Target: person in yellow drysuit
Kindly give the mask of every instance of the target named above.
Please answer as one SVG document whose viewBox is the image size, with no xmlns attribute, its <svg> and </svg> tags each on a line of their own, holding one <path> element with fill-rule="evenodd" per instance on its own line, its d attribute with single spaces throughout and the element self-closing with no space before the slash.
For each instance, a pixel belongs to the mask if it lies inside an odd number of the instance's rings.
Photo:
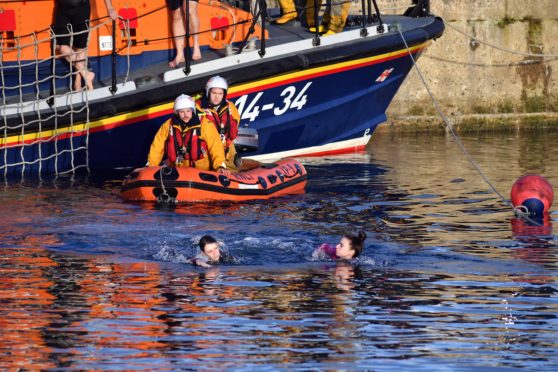
<svg viewBox="0 0 558 372">
<path fill-rule="evenodd" d="M 348 15 L 349 9 L 351 4 L 349 0 L 328 0 L 322 20 L 322 24 L 318 26 L 318 31 L 326 36 L 341 32 L 345 25 Z M 322 4 L 322 0 L 308 0 L 306 4 L 306 14 L 308 27 L 310 32 L 315 32 L 314 7 L 314 3 L 317 2 L 317 9 L 319 13 Z"/>
<path fill-rule="evenodd" d="M 280 6 L 282 11 L 282 16 L 274 21 L 273 23 L 280 25 L 285 24 L 297 18 L 298 14 L 296 9 L 294 0 L 278 0 Z"/>
<path fill-rule="evenodd" d="M 221 173 L 229 173 L 225 163 L 224 147 L 215 126 L 204 117 L 200 120 L 196 113 L 195 102 L 190 96 L 182 94 L 174 101 L 174 115 L 163 124 L 156 134 L 150 148 L 147 165 L 158 166 L 166 155 L 168 166 L 190 167 L 205 170 L 215 170 Z"/>
</svg>

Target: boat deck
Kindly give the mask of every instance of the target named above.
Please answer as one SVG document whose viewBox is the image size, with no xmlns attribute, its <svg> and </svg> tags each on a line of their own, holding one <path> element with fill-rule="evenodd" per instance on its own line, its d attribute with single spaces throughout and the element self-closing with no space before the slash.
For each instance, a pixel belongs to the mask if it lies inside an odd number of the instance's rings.
<svg viewBox="0 0 558 372">
<path fill-rule="evenodd" d="M 316 36 L 312 33 L 308 32 L 307 28 L 297 21 L 293 21 L 283 25 L 265 24 L 270 37 L 266 41 L 266 48 L 282 45 L 297 41 L 306 40 L 311 40 Z M 184 69 L 185 65 L 183 62 L 177 69 L 170 68 L 167 61 L 137 69 L 129 73 L 128 80 L 134 81 L 138 89 L 144 86 L 151 86 L 158 83 L 164 83 L 164 73 L 170 70 L 179 70 Z M 401 26 L 403 31 L 405 31 L 423 26 L 432 21 L 433 17 L 421 18 L 411 18 L 400 16 L 382 16 L 383 24 L 392 25 L 397 24 Z M 191 61 L 191 68 L 208 62 L 217 60 L 227 56 L 225 49 L 219 50 L 215 50 L 206 46 L 202 46 L 202 59 L 197 61 Z M 97 86 L 110 86 L 111 82 L 109 78 L 100 82 Z M 347 26 L 343 32 L 358 29 L 362 26 Z M 258 51 L 260 47 L 259 35 L 254 34 L 251 38 L 258 37 L 255 47 Z M 239 45 L 236 44 L 232 47 L 237 51 Z M 353 20 L 357 17 L 353 15 Z"/>
<path fill-rule="evenodd" d="M 124 96 L 128 93 L 145 92 L 146 96 L 154 93 L 153 88 L 165 89 L 171 84 L 183 84 L 184 78 L 188 78 L 189 92 L 201 92 L 208 77 L 228 71 L 227 80 L 234 85 L 242 81 L 241 76 L 237 80 L 231 67 L 244 65 L 257 64 L 263 59 L 256 51 L 260 50 L 259 35 L 255 34 L 249 38 L 257 39 L 252 49 L 246 49 L 236 58 L 234 53 L 227 55 L 225 49 L 217 50 L 202 45 L 202 60 L 190 62 L 191 72 L 187 75 L 184 71 L 184 62 L 177 68 L 170 68 L 168 64 L 174 53 L 169 51 L 168 59 L 160 62 L 145 64 L 141 67 L 130 66 L 130 73 L 117 76 L 117 95 Z M 57 84 L 56 93 L 58 97 L 52 102 L 50 98 L 52 94 L 46 83 L 39 93 L 33 92 L 3 97 L 6 103 L 5 111 L 8 115 L 34 112 L 44 110 L 50 111 L 52 107 L 67 109 L 81 102 L 91 101 L 102 102 L 113 95 L 111 89 L 112 79 L 108 77 L 102 80 L 95 80 L 95 89 L 85 96 L 82 92 L 70 92 L 68 84 Z M 383 23 L 386 27 L 384 33 L 376 33 L 377 23 L 367 24 L 369 35 L 363 38 L 360 34 L 360 16 L 349 16 L 344 32 L 334 35 L 320 38 L 320 45 L 326 48 L 315 48 L 321 54 L 327 54 L 329 50 L 342 48 L 349 43 L 359 39 L 367 39 L 373 42 L 377 37 L 379 46 L 386 35 L 397 36 L 396 24 L 401 27 L 402 32 L 419 30 L 436 21 L 434 17 L 411 18 L 406 16 L 388 15 L 382 16 Z M 314 51 L 313 40 L 315 34 L 308 32 L 307 28 L 297 20 L 284 25 L 266 24 L 267 34 L 265 59 L 273 65 L 274 57 L 295 56 Z M 126 58 L 124 50 L 119 53 L 121 59 Z M 235 43 L 232 48 L 238 50 L 240 43 Z M 278 14 L 278 10 L 271 9 L 271 15 Z M 355 56 L 357 51 L 351 49 L 350 55 Z M 308 62 L 305 57 L 301 57 L 304 65 Z M 141 103 L 150 106 L 149 99 Z M 31 106 L 21 102 L 33 102 Z M 331 62 L 331 60 L 322 58 L 323 61 Z M 370 48 L 369 42 L 366 48 Z"/>
</svg>

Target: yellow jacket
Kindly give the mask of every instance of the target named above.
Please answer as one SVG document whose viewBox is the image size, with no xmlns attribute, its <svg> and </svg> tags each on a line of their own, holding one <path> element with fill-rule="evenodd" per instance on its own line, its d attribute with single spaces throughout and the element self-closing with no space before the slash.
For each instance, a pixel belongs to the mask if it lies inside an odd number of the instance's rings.
<svg viewBox="0 0 558 372">
<path fill-rule="evenodd" d="M 201 108 L 201 97 L 196 100 L 197 113 L 202 113 L 200 117 L 205 115 L 212 124 L 217 125 L 212 118 L 218 116 L 221 120 L 225 114 L 230 116 L 235 127 L 231 132 L 235 136 L 231 139 L 221 139 L 225 149 L 225 158 L 227 169 L 235 171 L 237 170 L 234 160 L 235 160 L 236 150 L 234 143 L 234 139 L 236 138 L 240 121 L 240 116 L 238 111 L 233 102 L 226 100 L 229 109 L 223 108 L 218 113 L 216 109 L 208 108 Z"/>
<path fill-rule="evenodd" d="M 224 148 L 219 135 L 214 125 L 202 116 L 200 127 L 200 138 L 205 141 L 208 147 L 208 153 L 205 157 L 190 164 L 190 161 L 185 160 L 180 164 L 171 163 L 170 166 L 174 166 L 187 167 L 192 166 L 198 169 L 207 170 L 216 170 L 225 164 Z M 170 128 L 172 124 L 172 117 L 160 127 L 156 134 L 150 148 L 148 156 L 148 165 L 156 166 L 160 164 L 166 154 L 167 142 L 169 136 Z M 184 132 L 180 125 L 172 125 L 179 134 Z"/>
</svg>

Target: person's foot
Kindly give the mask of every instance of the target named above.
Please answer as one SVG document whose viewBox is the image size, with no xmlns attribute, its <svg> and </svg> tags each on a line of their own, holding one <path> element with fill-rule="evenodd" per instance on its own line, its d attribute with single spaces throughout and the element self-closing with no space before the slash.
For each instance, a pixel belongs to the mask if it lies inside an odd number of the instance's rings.
<svg viewBox="0 0 558 372">
<path fill-rule="evenodd" d="M 329 30 L 322 35 L 323 36 L 328 36 L 336 34 L 337 33 L 331 30 Z"/>
<path fill-rule="evenodd" d="M 82 78 L 80 73 L 78 72 L 73 75 L 73 87 L 74 91 L 80 91 L 82 88 Z"/>
<path fill-rule="evenodd" d="M 316 31 L 316 27 L 314 26 L 312 26 L 308 28 L 308 31 L 312 33 L 315 33 Z M 318 32 L 321 33 L 323 33 L 325 30 L 323 25 L 320 25 L 318 28 Z"/>
<path fill-rule="evenodd" d="M 80 91 L 83 89 L 82 84 L 82 78 L 83 76 L 86 84 L 86 89 L 89 90 L 93 90 L 94 88 L 93 83 L 95 75 L 95 73 L 90 71 L 85 70 L 80 73 L 76 75 L 74 82 L 74 91 Z"/>
<path fill-rule="evenodd" d="M 193 50 L 192 59 L 192 60 L 196 61 L 201 59 L 202 58 L 201 51 L 199 46 L 194 46 Z"/>
<path fill-rule="evenodd" d="M 177 55 L 176 58 L 168 63 L 169 67 L 173 68 L 177 68 L 179 65 L 185 61 L 184 58 L 184 57 L 182 54 L 181 56 Z"/>
<path fill-rule="evenodd" d="M 84 79 L 86 83 L 86 89 L 89 90 L 93 90 L 94 88 L 93 83 L 95 75 L 95 73 L 87 70 L 84 70 Z M 80 80 L 80 84 L 81 86 L 81 82 Z"/>
<path fill-rule="evenodd" d="M 296 12 L 291 12 L 293 13 L 288 13 L 283 15 L 279 18 L 274 21 L 273 23 L 279 25 L 285 24 L 297 18 L 297 16 L 298 16 Z"/>
</svg>

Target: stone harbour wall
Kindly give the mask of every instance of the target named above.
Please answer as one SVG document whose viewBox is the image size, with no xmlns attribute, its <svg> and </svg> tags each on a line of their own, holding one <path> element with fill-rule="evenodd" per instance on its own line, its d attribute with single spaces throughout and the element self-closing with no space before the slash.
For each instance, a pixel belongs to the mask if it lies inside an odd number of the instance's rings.
<svg viewBox="0 0 558 372">
<path fill-rule="evenodd" d="M 421 56 L 417 64 L 445 116 L 459 128 L 472 130 L 493 129 L 506 124 L 516 127 L 523 122 L 528 125 L 558 126 L 558 85 L 556 76 L 558 68 L 558 0 L 431 0 L 431 12 L 443 18 L 446 24 L 445 34 L 433 43 Z M 416 130 L 423 126 L 435 127 L 443 124 L 422 81 L 413 68 L 388 109 L 388 126 L 403 124 L 406 129 Z M 400 14 L 411 4 L 411 0 L 379 0 L 378 4 L 383 14 Z M 352 4 L 351 13 L 358 13 L 360 2 Z"/>
</svg>

